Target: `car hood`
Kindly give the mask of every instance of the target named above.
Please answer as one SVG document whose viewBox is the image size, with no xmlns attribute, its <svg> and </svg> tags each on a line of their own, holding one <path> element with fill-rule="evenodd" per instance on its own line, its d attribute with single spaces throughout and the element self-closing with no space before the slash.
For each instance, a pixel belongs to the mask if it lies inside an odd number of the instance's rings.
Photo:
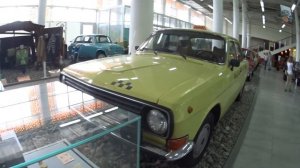
<svg viewBox="0 0 300 168">
<path fill-rule="evenodd" d="M 204 83 L 211 78 L 213 73 L 217 74 L 217 69 L 218 65 L 189 58 L 185 59 L 179 55 L 159 54 L 150 53 L 146 54 L 141 54 L 129 56 L 128 55 L 92 60 L 71 65 L 64 69 L 65 72 L 77 78 L 93 85 L 118 92 L 127 95 L 145 100 L 156 103 L 158 103 L 160 98 L 167 94 L 174 92 L 173 96 L 179 96 L 189 91 L 194 87 Z M 176 88 L 181 88 L 177 90 Z"/>
</svg>

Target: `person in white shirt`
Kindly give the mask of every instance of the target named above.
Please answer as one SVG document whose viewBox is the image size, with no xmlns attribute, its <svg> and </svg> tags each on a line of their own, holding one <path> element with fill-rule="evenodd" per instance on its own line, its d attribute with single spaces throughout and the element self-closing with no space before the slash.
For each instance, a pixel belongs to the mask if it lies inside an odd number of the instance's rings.
<svg viewBox="0 0 300 168">
<path fill-rule="evenodd" d="M 290 56 L 288 59 L 286 68 L 286 72 L 285 72 L 287 76 L 286 84 L 285 89 L 285 91 L 287 91 L 291 92 L 292 90 L 291 91 L 292 86 L 292 82 L 293 70 L 293 57 Z"/>
<path fill-rule="evenodd" d="M 4 91 L 4 87 L 1 80 L 0 81 L 0 91 Z"/>
</svg>

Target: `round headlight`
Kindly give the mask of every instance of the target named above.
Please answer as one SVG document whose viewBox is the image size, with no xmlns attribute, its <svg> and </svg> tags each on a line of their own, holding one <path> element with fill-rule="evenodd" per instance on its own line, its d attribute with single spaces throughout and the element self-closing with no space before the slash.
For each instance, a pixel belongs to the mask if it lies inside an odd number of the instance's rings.
<svg viewBox="0 0 300 168">
<path fill-rule="evenodd" d="M 167 120 L 166 118 L 160 111 L 156 110 L 151 110 L 147 115 L 147 122 L 149 127 L 154 133 L 158 134 L 162 134 L 166 133 L 168 126 Z"/>
</svg>

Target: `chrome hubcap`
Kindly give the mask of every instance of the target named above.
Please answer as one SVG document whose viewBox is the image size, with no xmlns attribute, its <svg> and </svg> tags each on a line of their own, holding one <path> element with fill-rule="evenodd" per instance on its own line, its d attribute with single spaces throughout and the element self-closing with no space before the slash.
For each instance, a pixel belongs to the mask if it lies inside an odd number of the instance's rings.
<svg viewBox="0 0 300 168">
<path fill-rule="evenodd" d="M 211 131 L 210 126 L 209 124 L 205 124 L 202 129 L 198 136 L 196 141 L 195 144 L 193 152 L 193 157 L 196 158 L 200 156 L 200 155 L 203 151 L 205 147 L 208 142 L 208 139 Z"/>
</svg>

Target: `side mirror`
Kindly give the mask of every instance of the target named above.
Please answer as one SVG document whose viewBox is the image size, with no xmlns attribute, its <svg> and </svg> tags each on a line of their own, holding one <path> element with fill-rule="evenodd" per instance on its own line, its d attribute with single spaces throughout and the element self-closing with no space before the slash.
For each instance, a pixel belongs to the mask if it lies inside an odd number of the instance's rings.
<svg viewBox="0 0 300 168">
<path fill-rule="evenodd" d="M 231 66 L 231 70 L 233 70 L 233 67 L 239 67 L 240 65 L 240 61 L 235 59 L 231 59 L 229 65 Z"/>
<path fill-rule="evenodd" d="M 135 50 L 138 50 L 139 46 L 135 46 Z"/>
</svg>

